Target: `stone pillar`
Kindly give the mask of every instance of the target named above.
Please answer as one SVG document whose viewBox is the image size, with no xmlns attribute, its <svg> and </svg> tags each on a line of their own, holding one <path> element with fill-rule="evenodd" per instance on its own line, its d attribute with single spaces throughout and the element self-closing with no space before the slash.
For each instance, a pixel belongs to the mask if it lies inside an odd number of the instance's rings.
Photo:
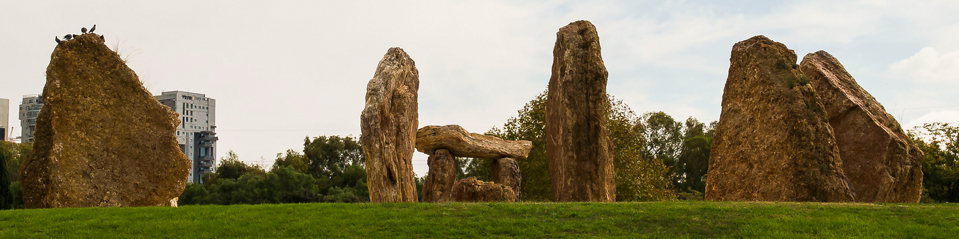
<svg viewBox="0 0 959 239">
<path fill-rule="evenodd" d="M 108 48 L 98 34 L 82 34 L 71 40 L 66 40 L 55 47 L 46 74 L 46 83 L 43 90 L 44 106 L 37 119 L 33 151 L 28 159 L 22 163 L 19 174 L 25 206 L 29 208 L 157 206 L 167 205 L 184 190 L 191 163 L 179 148 L 175 133 L 180 121 L 176 113 L 156 100 L 134 73 L 114 51 Z"/>
<path fill-rule="evenodd" d="M 412 168 L 412 158 L 418 125 L 417 94 L 419 83 L 415 62 L 400 48 L 391 48 L 379 63 L 374 76 L 368 83 L 365 107 L 361 115 L 361 129 L 362 133 L 360 138 L 366 159 L 367 179 L 371 202 L 417 202 L 414 174 Z"/>
<path fill-rule="evenodd" d="M 424 183 L 422 202 L 438 202 L 442 200 L 446 193 L 449 193 L 456 180 L 455 158 L 445 149 L 437 149 L 429 156 L 428 161 L 429 170 Z"/>
<path fill-rule="evenodd" d="M 522 178 L 518 164 L 513 158 L 498 158 L 491 164 L 490 173 L 491 177 L 496 184 L 504 185 L 512 189 L 516 195 L 516 201 L 521 201 L 521 184 Z"/>
<path fill-rule="evenodd" d="M 589 21 L 576 21 L 559 30 L 553 53 L 554 58 L 551 77 L 549 81 L 546 108 L 546 125 L 547 153 L 550 164 L 550 175 L 552 182 L 553 201 L 591 201 L 608 202 L 615 201 L 615 189 L 613 159 L 613 145 L 608 136 L 607 123 L 608 98 L 606 94 L 607 72 L 602 59 L 599 38 L 595 28 Z"/>
<path fill-rule="evenodd" d="M 813 87 L 795 64 L 797 57 L 794 52 L 781 43 L 773 41 L 763 36 L 756 36 L 735 44 L 731 52 L 729 73 L 724 90 L 721 115 L 716 130 L 710 155 L 706 193 L 706 200 L 733 201 L 803 201 L 848 202 L 854 199 L 843 172 L 839 151 L 825 113 Z"/>
</svg>

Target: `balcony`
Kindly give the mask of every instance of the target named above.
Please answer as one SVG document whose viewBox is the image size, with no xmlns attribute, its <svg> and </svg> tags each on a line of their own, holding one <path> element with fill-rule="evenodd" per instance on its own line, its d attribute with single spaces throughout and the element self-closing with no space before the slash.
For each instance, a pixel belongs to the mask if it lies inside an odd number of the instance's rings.
<svg viewBox="0 0 959 239">
<path fill-rule="evenodd" d="M 211 162 L 211 164 L 214 160 L 214 157 L 211 155 L 205 155 L 207 156 L 202 156 L 198 158 L 201 161 L 207 162 Z"/>
</svg>

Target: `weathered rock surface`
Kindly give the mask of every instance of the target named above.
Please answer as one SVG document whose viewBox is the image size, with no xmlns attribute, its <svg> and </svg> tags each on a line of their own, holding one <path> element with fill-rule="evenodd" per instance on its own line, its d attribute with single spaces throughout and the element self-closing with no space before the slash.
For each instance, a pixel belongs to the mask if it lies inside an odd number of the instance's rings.
<svg viewBox="0 0 959 239">
<path fill-rule="evenodd" d="M 474 176 L 457 181 L 454 185 L 444 201 L 463 202 L 498 202 L 502 201 L 509 202 L 514 202 L 517 197 L 515 192 L 507 186 L 494 183 L 495 182 L 485 182 L 477 180 Z"/>
<path fill-rule="evenodd" d="M 360 138 L 366 159 L 367 176 L 371 202 L 417 202 L 417 196 L 412 165 L 412 158 L 418 125 L 418 111 L 417 94 L 419 83 L 415 62 L 400 48 L 390 48 L 378 65 L 375 75 L 368 84 L 365 107 L 361 115 L 361 129 L 362 133 Z"/>
<path fill-rule="evenodd" d="M 428 162 L 429 170 L 422 189 L 423 194 L 422 201 L 425 202 L 438 202 L 442 200 L 446 193 L 450 192 L 456 180 L 456 171 L 454 158 L 447 149 L 438 149 L 429 154 Z"/>
<path fill-rule="evenodd" d="M 44 106 L 37 119 L 36 136 L 30 158 L 22 163 L 19 176 L 23 189 L 24 204 L 28 208 L 155 206 L 163 206 L 181 194 L 184 189 L 191 163 L 180 150 L 175 137 L 176 128 L 180 122 L 176 113 L 159 103 L 143 86 L 135 72 L 129 68 L 117 54 L 106 46 L 98 34 L 83 34 L 70 41 L 65 41 L 54 49 L 46 74 L 47 79 L 43 92 Z"/>
<path fill-rule="evenodd" d="M 496 137 L 473 133 L 468 132 L 458 125 L 452 125 L 440 126 L 430 125 L 419 129 L 416 134 L 416 147 L 418 151 L 425 153 L 432 152 L 437 149 L 447 149 L 454 155 L 458 157 L 491 158 L 511 157 L 516 158 L 526 158 L 532 146 L 530 141 L 522 140 L 518 141 L 504 140 Z"/>
<path fill-rule="evenodd" d="M 748 201 L 816 201 L 839 202 L 853 201 L 854 197 L 846 182 L 838 149 L 831 127 L 826 121 L 826 116 L 813 88 L 795 63 L 797 58 L 794 52 L 781 43 L 775 42 L 763 36 L 757 36 L 735 44 L 732 49 L 729 73 L 724 91 L 721 116 L 716 131 L 710 156 L 706 192 L 706 200 Z"/>
<path fill-rule="evenodd" d="M 804 56 L 801 66 L 802 73 L 810 78 L 820 100 L 823 104 L 836 138 L 845 175 L 847 176 L 850 188 L 855 192 L 857 202 L 918 202 L 921 194 L 923 174 L 921 168 L 923 153 L 908 137 L 894 118 L 884 110 L 883 106 L 870 94 L 859 86 L 855 79 L 848 73 L 837 59 L 824 50 Z"/>
<path fill-rule="evenodd" d="M 504 185 L 510 188 L 516 195 L 516 201 L 521 201 L 521 186 L 522 176 L 517 162 L 511 158 L 498 158 L 492 164 L 490 170 L 490 176 L 496 184 Z"/>
<path fill-rule="evenodd" d="M 546 108 L 546 125 L 547 153 L 550 164 L 550 174 L 554 201 L 596 201 L 609 202 L 615 200 L 615 190 L 613 160 L 613 146 L 606 127 L 608 102 L 606 88 L 608 74 L 602 59 L 599 38 L 595 28 L 589 21 L 576 21 L 558 30 L 553 53 L 554 59 L 548 89 Z"/>
</svg>

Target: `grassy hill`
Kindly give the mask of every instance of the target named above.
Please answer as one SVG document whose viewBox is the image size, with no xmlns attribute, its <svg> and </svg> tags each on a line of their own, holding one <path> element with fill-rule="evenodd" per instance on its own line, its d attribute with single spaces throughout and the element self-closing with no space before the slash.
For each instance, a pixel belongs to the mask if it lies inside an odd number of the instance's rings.
<svg viewBox="0 0 959 239">
<path fill-rule="evenodd" d="M 959 204 L 874 204 L 806 203 L 720 202 L 651 202 L 647 203 L 468 203 L 433 204 L 419 203 L 381 204 L 299 204 L 208 206 L 184 206 L 180 207 L 45 209 L 0 211 L 0 238 L 76 237 L 112 238 L 117 237 L 172 238 L 192 237 L 209 238 L 278 238 L 296 237 L 333 238 L 351 237 L 396 238 L 447 237 L 451 238 L 526 237 L 538 238 L 587 237 L 654 237 L 658 238 L 699 237 L 853 238 L 955 238 L 959 233 Z"/>
</svg>

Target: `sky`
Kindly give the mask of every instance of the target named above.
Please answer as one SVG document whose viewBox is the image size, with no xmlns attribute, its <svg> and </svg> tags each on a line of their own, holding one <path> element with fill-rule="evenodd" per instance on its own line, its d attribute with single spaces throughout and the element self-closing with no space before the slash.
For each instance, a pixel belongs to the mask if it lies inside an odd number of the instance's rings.
<svg viewBox="0 0 959 239">
<path fill-rule="evenodd" d="M 419 126 L 457 124 L 477 134 L 502 125 L 547 86 L 557 29 L 577 20 L 589 20 L 596 26 L 609 76 L 607 91 L 639 113 L 662 110 L 680 121 L 692 116 L 704 122 L 718 120 L 732 44 L 762 34 L 793 49 L 801 62 L 803 55 L 821 50 L 829 51 L 906 129 L 929 122 L 959 122 L 959 13 L 959 1 L 776 1 L 760 0 L 700 1 L 294 1 L 22 1 L 0 0 L 0 28 L 6 31 L 0 39 L 0 98 L 10 99 L 13 112 L 24 95 L 41 93 L 45 82 L 45 70 L 56 44 L 53 38 L 95 25 L 109 47 L 118 51 L 152 94 L 175 90 L 202 93 L 217 100 L 217 157 L 232 149 L 244 161 L 270 167 L 277 154 L 290 149 L 302 151 L 304 138 L 325 135 L 358 135 L 366 88 L 380 59 L 390 47 L 401 47 L 412 57 L 419 71 Z M 426 155 L 418 152 L 413 158 L 414 170 L 421 177 L 427 172 Z M 19 135 L 18 113 L 11 112 L 9 121 Z"/>
</svg>

